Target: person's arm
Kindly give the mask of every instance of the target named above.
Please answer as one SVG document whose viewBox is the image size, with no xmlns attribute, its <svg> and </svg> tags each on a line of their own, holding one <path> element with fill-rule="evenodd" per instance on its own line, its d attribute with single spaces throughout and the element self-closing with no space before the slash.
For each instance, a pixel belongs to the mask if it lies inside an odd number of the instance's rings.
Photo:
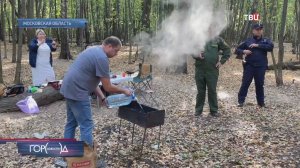
<svg viewBox="0 0 300 168">
<path fill-rule="evenodd" d="M 100 78 L 100 79 L 105 90 L 106 91 L 112 93 L 118 93 L 122 94 L 121 93 L 125 94 L 129 96 L 132 94 L 132 93 L 133 92 L 128 89 L 123 89 L 114 85 L 111 84 L 110 79 L 111 78 Z"/>
<path fill-rule="evenodd" d="M 46 39 L 47 43 L 51 50 L 53 52 L 57 50 L 56 42 L 55 41 L 51 39 L 47 39 L 47 41 Z"/>
<path fill-rule="evenodd" d="M 265 50 L 269 52 L 271 52 L 273 50 L 274 46 L 274 45 L 271 40 L 267 39 L 266 38 L 266 43 L 262 44 L 258 44 L 258 48 Z"/>
<path fill-rule="evenodd" d="M 34 39 L 32 40 L 31 41 L 28 46 L 29 50 L 36 52 L 37 52 L 39 46 L 38 45 L 37 41 Z"/>
<path fill-rule="evenodd" d="M 218 45 L 219 49 L 223 51 L 222 53 L 222 57 L 221 58 L 220 63 L 223 64 L 229 59 L 231 54 L 231 50 L 228 44 L 222 39 L 220 39 L 220 41 Z"/>
<path fill-rule="evenodd" d="M 101 98 L 99 100 L 102 105 L 105 106 L 106 106 L 106 101 L 105 103 L 106 98 L 102 91 L 101 90 L 99 86 L 98 85 L 95 91 L 95 92 L 97 96 L 97 97 Z"/>
<path fill-rule="evenodd" d="M 96 95 L 102 99 L 102 100 L 105 99 L 105 96 L 101 90 L 99 86 L 98 86 L 95 91 Z"/>
<path fill-rule="evenodd" d="M 246 43 L 247 42 L 241 42 L 243 43 L 239 44 L 235 51 L 235 54 L 239 55 L 243 55 L 244 54 L 244 50 L 247 48 Z"/>
</svg>

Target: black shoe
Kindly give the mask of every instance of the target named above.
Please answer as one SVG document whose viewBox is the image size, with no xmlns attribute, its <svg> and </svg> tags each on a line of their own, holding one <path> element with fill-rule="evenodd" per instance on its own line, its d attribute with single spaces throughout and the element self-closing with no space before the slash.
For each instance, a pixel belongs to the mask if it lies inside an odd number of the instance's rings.
<svg viewBox="0 0 300 168">
<path fill-rule="evenodd" d="M 244 103 L 238 103 L 237 107 L 243 107 L 244 105 Z"/>
<path fill-rule="evenodd" d="M 258 107 L 261 108 L 266 108 L 265 104 L 264 103 L 262 104 L 258 104 Z"/>
<path fill-rule="evenodd" d="M 220 117 L 222 115 L 220 113 L 216 112 L 211 112 L 210 115 L 214 117 Z"/>
<path fill-rule="evenodd" d="M 202 116 L 202 112 L 195 112 L 194 116 L 197 117 L 201 117 Z"/>
</svg>

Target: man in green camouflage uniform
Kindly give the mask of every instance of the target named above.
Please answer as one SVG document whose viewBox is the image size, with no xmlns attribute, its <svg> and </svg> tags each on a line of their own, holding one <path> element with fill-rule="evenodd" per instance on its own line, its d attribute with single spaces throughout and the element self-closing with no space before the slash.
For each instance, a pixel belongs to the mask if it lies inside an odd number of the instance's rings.
<svg viewBox="0 0 300 168">
<path fill-rule="evenodd" d="M 221 37 L 217 37 L 212 40 L 206 43 L 204 50 L 199 56 L 193 57 L 196 59 L 195 66 L 195 78 L 198 92 L 196 100 L 195 116 L 201 116 L 203 109 L 205 101 L 206 91 L 206 87 L 208 91 L 208 99 L 210 110 L 210 114 L 215 117 L 221 116 L 218 112 L 218 108 L 217 93 L 216 91 L 219 73 L 219 68 L 229 59 L 231 52 L 230 47 L 226 43 Z M 220 51 L 222 56 L 219 60 Z"/>
</svg>

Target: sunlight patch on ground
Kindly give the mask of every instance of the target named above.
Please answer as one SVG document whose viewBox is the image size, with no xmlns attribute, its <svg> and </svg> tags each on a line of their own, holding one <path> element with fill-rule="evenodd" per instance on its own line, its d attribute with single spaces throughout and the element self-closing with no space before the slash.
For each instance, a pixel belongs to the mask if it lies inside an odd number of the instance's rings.
<svg viewBox="0 0 300 168">
<path fill-rule="evenodd" d="M 233 72 L 233 75 L 240 76 L 242 75 L 242 72 Z"/>
<path fill-rule="evenodd" d="M 216 94 L 218 94 L 218 98 L 222 100 L 225 99 L 231 98 L 232 96 L 230 94 L 225 91 L 220 91 Z"/>
</svg>

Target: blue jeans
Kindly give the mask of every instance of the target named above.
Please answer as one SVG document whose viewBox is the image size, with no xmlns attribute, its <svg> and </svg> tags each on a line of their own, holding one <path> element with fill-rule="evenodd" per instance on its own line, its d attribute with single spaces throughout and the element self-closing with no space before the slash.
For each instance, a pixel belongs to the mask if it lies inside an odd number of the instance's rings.
<svg viewBox="0 0 300 168">
<path fill-rule="evenodd" d="M 93 146 L 93 136 L 92 134 L 94 126 L 92 118 L 92 114 L 91 109 L 90 102 L 89 100 L 85 101 L 79 101 L 68 99 L 66 97 L 67 115 L 67 122 L 65 126 L 64 137 L 65 138 L 75 138 L 75 131 L 77 126 L 79 126 L 80 130 L 80 139 L 81 141 L 85 141 L 88 145 Z"/>
</svg>

